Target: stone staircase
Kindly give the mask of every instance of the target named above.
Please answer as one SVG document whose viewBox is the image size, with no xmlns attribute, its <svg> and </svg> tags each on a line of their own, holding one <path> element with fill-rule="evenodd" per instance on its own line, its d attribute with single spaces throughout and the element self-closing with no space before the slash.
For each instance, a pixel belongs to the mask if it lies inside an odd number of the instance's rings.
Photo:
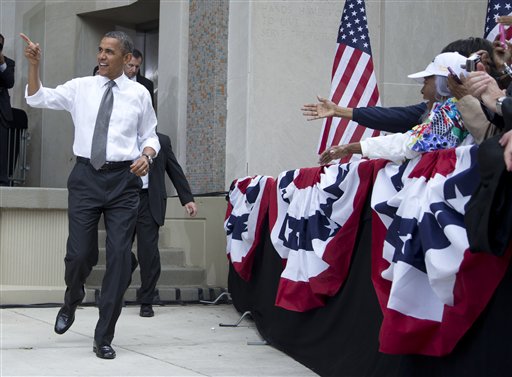
<svg viewBox="0 0 512 377">
<path fill-rule="evenodd" d="M 225 289 L 219 288 L 206 287 L 206 273 L 203 268 L 194 266 L 187 266 L 185 262 L 185 253 L 183 249 L 170 246 L 170 240 L 162 234 L 165 230 L 164 226 L 160 230 L 159 246 L 161 265 L 161 274 L 157 285 L 158 295 L 156 304 L 195 302 L 203 300 L 209 301 L 213 301 L 223 293 Z M 87 280 L 86 285 L 86 301 L 92 302 L 96 302 L 100 293 L 102 280 L 105 270 L 105 244 L 106 234 L 105 230 L 100 229 L 98 234 L 100 248 L 98 264 L 94 268 Z M 132 275 L 132 282 L 125 295 L 125 303 L 137 303 L 137 289 L 140 288 L 140 267 L 137 268 Z M 134 243 L 132 251 L 136 254 L 136 243 Z"/>
</svg>

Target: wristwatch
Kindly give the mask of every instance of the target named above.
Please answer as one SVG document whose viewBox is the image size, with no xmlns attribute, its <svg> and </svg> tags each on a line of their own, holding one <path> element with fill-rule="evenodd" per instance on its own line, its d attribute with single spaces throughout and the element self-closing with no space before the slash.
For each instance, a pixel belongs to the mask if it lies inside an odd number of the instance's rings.
<svg viewBox="0 0 512 377">
<path fill-rule="evenodd" d="M 503 97 L 499 97 L 496 101 L 496 110 L 497 114 L 502 115 L 503 115 L 502 110 L 502 106 L 503 102 L 507 97 L 505 96 L 501 96 Z"/>
<path fill-rule="evenodd" d="M 143 156 L 147 158 L 148 159 L 148 163 L 151 165 L 153 162 L 153 158 L 149 155 L 145 153 L 142 153 L 141 156 Z"/>
</svg>

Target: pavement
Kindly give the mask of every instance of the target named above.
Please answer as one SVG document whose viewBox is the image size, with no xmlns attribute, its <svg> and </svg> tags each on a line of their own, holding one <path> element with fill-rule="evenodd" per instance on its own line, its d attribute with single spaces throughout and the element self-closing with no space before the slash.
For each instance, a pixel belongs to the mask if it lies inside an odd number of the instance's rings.
<svg viewBox="0 0 512 377">
<path fill-rule="evenodd" d="M 139 317 L 139 306 L 129 305 L 124 308 L 117 324 L 115 337 L 112 345 L 118 356 L 112 360 L 104 360 L 97 357 L 92 351 L 94 329 L 98 318 L 98 309 L 92 305 L 77 308 L 75 323 L 64 335 L 57 335 L 53 329 L 58 307 L 0 308 L 0 376 L 317 376 L 314 372 L 273 347 L 264 344 L 250 316 L 243 318 L 237 327 L 223 327 L 218 324 L 236 324 L 241 317 L 231 304 L 210 305 L 189 304 L 178 305 L 154 306 L 155 316 L 151 318 Z"/>
</svg>

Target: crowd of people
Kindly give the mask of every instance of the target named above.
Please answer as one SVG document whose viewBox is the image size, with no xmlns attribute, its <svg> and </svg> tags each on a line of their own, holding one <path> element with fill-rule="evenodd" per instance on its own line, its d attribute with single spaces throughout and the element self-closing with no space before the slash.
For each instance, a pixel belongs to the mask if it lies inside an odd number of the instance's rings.
<svg viewBox="0 0 512 377">
<path fill-rule="evenodd" d="M 358 154 L 368 158 L 382 158 L 398 162 L 406 159 L 410 159 L 425 152 L 456 147 L 460 145 L 478 144 L 497 134 L 503 134 L 500 140 L 508 172 L 512 170 L 512 136 L 502 109 L 508 107 L 510 99 L 506 90 L 512 79 L 509 67 L 512 62 L 512 45 L 508 42 L 504 45 L 499 41 L 491 42 L 485 39 L 472 37 L 452 42 L 445 47 L 423 71 L 407 76 L 424 84 L 421 90 L 425 102 L 418 104 L 401 107 L 370 107 L 350 108 L 342 107 L 323 97 L 318 97 L 318 103 L 305 104 L 302 108 L 303 114 L 309 121 L 329 117 L 340 117 L 353 120 L 364 126 L 389 133 L 384 136 L 373 137 L 359 142 L 332 146 L 326 149 L 320 156 L 319 163 L 325 164 L 352 154 Z M 509 22 L 505 17 L 502 22 Z"/>
</svg>

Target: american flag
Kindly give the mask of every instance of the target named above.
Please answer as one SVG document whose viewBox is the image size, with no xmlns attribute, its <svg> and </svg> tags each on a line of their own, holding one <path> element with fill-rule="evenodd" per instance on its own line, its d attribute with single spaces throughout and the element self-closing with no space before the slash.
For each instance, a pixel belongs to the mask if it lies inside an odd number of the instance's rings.
<svg viewBox="0 0 512 377">
<path fill-rule="evenodd" d="M 374 72 L 365 6 L 364 0 L 346 0 L 341 19 L 337 41 L 337 48 L 333 64 L 330 99 L 342 107 L 351 107 L 349 108 L 380 105 L 380 97 Z M 355 122 L 340 118 L 328 118 L 324 121 L 318 149 L 319 154 L 332 145 L 340 145 L 358 141 L 373 136 L 378 136 L 380 132 L 360 126 Z"/>
<path fill-rule="evenodd" d="M 497 17 L 502 16 L 507 16 L 512 15 L 512 0 L 489 0 L 488 3 L 486 19 L 485 23 L 484 38 L 485 38 L 491 41 L 494 41 L 498 35 L 499 29 L 498 25 L 496 21 Z M 512 38 L 512 29 L 510 26 L 506 31 L 506 39 L 508 40 Z"/>
</svg>

